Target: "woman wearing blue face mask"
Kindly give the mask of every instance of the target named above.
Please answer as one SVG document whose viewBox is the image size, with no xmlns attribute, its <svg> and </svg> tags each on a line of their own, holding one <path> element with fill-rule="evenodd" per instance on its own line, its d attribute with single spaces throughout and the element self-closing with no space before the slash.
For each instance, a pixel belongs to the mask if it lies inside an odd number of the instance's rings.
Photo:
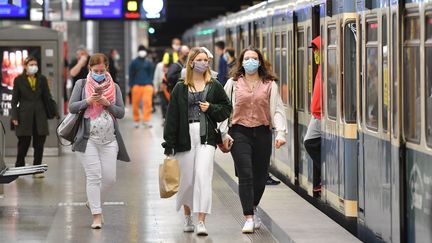
<svg viewBox="0 0 432 243">
<path fill-rule="evenodd" d="M 46 100 L 51 99 L 51 95 L 46 77 L 38 72 L 38 63 L 36 57 L 28 56 L 24 62 L 24 70 L 22 74 L 15 79 L 14 83 L 12 101 L 12 109 L 11 111 L 12 121 L 18 140 L 18 150 L 16 162 L 16 167 L 25 166 L 25 158 L 33 136 L 34 159 L 33 164 L 39 166 L 42 162 L 43 154 L 46 137 L 49 133 L 47 118 L 44 102 Z M 43 178 L 44 174 L 35 174 L 34 178 Z"/>
<path fill-rule="evenodd" d="M 239 195 L 246 221 L 242 233 L 252 233 L 261 226 L 261 221 L 256 214 L 256 209 L 264 192 L 267 178 L 272 148 L 272 127 L 275 131 L 275 147 L 279 148 L 285 143 L 286 123 L 286 117 L 282 101 L 279 95 L 276 77 L 265 64 L 263 57 L 259 50 L 249 46 L 240 55 L 237 64 L 231 72 L 232 78 L 228 80 L 225 86 L 225 90 L 233 105 L 233 111 L 230 118 L 223 122 L 220 127 L 225 147 L 232 143 L 231 152 L 239 180 Z"/>
<path fill-rule="evenodd" d="M 195 228 L 192 219 L 192 213 L 198 213 L 198 222 L 196 233 L 204 236 L 208 234 L 205 225 L 205 219 L 207 214 L 211 213 L 213 164 L 216 144 L 222 142 L 217 139 L 216 127 L 216 123 L 227 119 L 232 109 L 229 99 L 225 93 L 221 84 L 215 79 L 211 77 L 207 54 L 204 49 L 195 47 L 190 50 L 186 67 L 185 79 L 177 83 L 172 91 L 165 122 L 164 135 L 165 142 L 161 145 L 165 148 L 165 154 L 169 156 L 175 155 L 180 164 L 180 183 L 177 195 L 177 211 L 183 206 L 185 218 L 183 232 L 193 232 Z"/>
<path fill-rule="evenodd" d="M 104 54 L 98 53 L 91 56 L 89 63 L 89 73 L 86 79 L 78 80 L 73 90 L 69 103 L 69 111 L 73 114 L 80 112 L 84 112 L 84 117 L 80 126 L 71 150 L 80 152 L 81 162 L 85 170 L 87 181 L 86 191 L 88 200 L 87 205 L 93 216 L 93 222 L 90 228 L 101 229 L 103 222 L 101 203 L 101 195 L 107 196 L 107 192 L 113 185 L 116 179 L 116 159 L 128 162 L 130 160 L 120 133 L 117 119 L 123 118 L 125 113 L 121 90 L 118 85 L 114 83 L 108 71 L 108 59 Z"/>
</svg>

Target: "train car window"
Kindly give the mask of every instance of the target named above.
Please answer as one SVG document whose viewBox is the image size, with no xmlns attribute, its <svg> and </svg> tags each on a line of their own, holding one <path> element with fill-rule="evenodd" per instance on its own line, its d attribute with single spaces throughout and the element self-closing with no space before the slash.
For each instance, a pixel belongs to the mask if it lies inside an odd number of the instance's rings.
<svg viewBox="0 0 432 243">
<path fill-rule="evenodd" d="M 329 118 L 335 120 L 337 115 L 337 66 L 336 43 L 337 45 L 336 38 L 336 27 L 333 26 L 328 29 L 328 41 L 327 58 L 327 110 Z"/>
<path fill-rule="evenodd" d="M 313 72 L 312 55 L 311 50 L 306 50 L 307 66 L 307 98 L 306 109 L 310 115 L 310 107 L 312 95 L 313 85 Z M 311 43 L 312 39 L 311 34 L 311 29 L 309 26 L 307 29 L 307 45 L 311 45 L 308 43 Z"/>
<path fill-rule="evenodd" d="M 293 107 L 293 101 L 294 79 L 294 65 L 293 61 L 294 61 L 293 57 L 293 53 L 291 50 L 293 50 L 293 36 L 292 31 L 289 31 L 288 34 L 288 51 L 289 49 L 288 54 L 288 74 L 287 72 L 288 80 L 288 103 L 290 107 Z"/>
<path fill-rule="evenodd" d="M 389 86 L 389 73 L 388 56 L 388 52 L 387 29 L 387 16 L 383 14 L 382 21 L 382 123 L 383 129 L 386 133 L 388 130 L 388 125 L 389 105 L 390 101 Z"/>
<path fill-rule="evenodd" d="M 268 60 L 267 51 L 267 33 L 263 33 L 262 42 L 262 49 L 263 55 L 265 60 Z"/>
<path fill-rule="evenodd" d="M 365 78 L 366 82 L 365 84 L 366 108 L 366 112 L 365 116 L 366 122 L 366 126 L 370 129 L 376 131 L 378 130 L 378 76 L 378 55 L 377 34 L 378 24 L 375 22 L 367 22 L 366 39 L 366 74 Z"/>
<path fill-rule="evenodd" d="M 258 25 L 258 24 L 256 21 L 254 24 L 254 29 L 253 33 L 254 37 L 254 41 L 253 45 L 257 48 L 260 49 L 260 40 L 258 28 L 259 28 Z"/>
<path fill-rule="evenodd" d="M 280 33 L 275 33 L 275 42 L 274 40 L 275 46 L 275 54 L 273 66 L 274 66 L 274 71 L 279 78 L 280 76 L 280 67 L 281 49 L 281 38 Z M 278 83 L 279 85 L 279 82 Z"/>
<path fill-rule="evenodd" d="M 392 103 L 392 129 L 394 137 L 395 138 L 397 138 L 398 134 L 398 129 L 397 131 L 398 123 L 398 104 L 397 100 L 398 82 L 397 71 L 398 63 L 397 59 L 398 41 L 398 19 L 396 14 L 393 14 L 392 19 L 392 45 L 393 43 L 392 50 L 392 95 L 391 100 L 395 102 Z"/>
<path fill-rule="evenodd" d="M 328 32 L 328 45 L 336 45 L 337 36 L 336 32 L 336 28 L 332 27 L 334 28 L 330 28 Z"/>
<path fill-rule="evenodd" d="M 419 24 L 418 17 L 406 17 L 404 23 L 404 33 L 403 64 L 403 91 L 404 133 L 406 140 L 417 143 L 420 142 L 421 118 L 420 101 L 420 41 L 418 32 L 420 28 Z"/>
<path fill-rule="evenodd" d="M 427 38 L 426 45 L 426 59 L 425 57 L 426 63 L 425 62 L 426 67 L 425 69 L 426 71 L 426 126 L 426 136 L 427 144 L 432 148 L 432 16 L 427 16 L 426 21 L 426 34 Z"/>
<path fill-rule="evenodd" d="M 368 22 L 367 25 L 367 30 L 366 37 L 368 41 L 369 42 L 373 42 L 378 40 L 378 23 L 374 21 L 375 22 Z"/>
<path fill-rule="evenodd" d="M 420 22 L 418 18 L 416 17 L 408 17 L 405 19 L 404 28 L 405 28 L 404 35 L 404 40 L 407 41 L 413 40 L 411 41 L 419 40 L 420 38 Z"/>
<path fill-rule="evenodd" d="M 356 84 L 357 66 L 357 57 L 356 42 L 357 28 L 355 22 L 350 22 L 345 25 L 344 32 L 344 66 L 344 81 L 343 79 L 344 87 L 344 115 L 346 123 L 356 123 L 357 110 L 356 106 L 357 100 Z"/>
<path fill-rule="evenodd" d="M 281 86 L 280 91 L 282 100 L 284 104 L 287 104 L 288 98 L 288 89 L 287 72 L 288 68 L 287 63 L 287 36 L 286 32 L 283 32 L 281 36 L 282 51 L 281 60 L 281 73 L 280 80 Z"/>
<path fill-rule="evenodd" d="M 297 75 L 298 87 L 298 107 L 299 111 L 304 111 L 305 109 L 305 85 L 306 81 L 305 72 L 305 56 L 304 58 L 305 53 L 304 40 L 305 37 L 304 32 L 299 30 L 297 37 L 298 42 L 297 57 L 298 55 L 297 71 L 298 77 Z"/>
</svg>

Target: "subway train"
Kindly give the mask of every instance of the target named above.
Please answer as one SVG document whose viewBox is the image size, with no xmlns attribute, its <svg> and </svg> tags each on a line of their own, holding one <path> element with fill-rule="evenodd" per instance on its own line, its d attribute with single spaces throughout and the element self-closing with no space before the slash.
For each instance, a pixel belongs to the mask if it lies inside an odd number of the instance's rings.
<svg viewBox="0 0 432 243">
<path fill-rule="evenodd" d="M 271 172 L 317 207 L 343 225 L 361 240 L 367 242 L 432 242 L 432 76 L 432 0 L 304 0 L 294 1 L 280 0 L 260 3 L 247 9 L 195 25 L 184 33 L 183 41 L 190 46 L 205 46 L 212 50 L 216 41 L 224 41 L 228 47 L 233 47 L 238 55 L 246 46 L 253 45 L 260 49 L 279 78 L 278 83 L 287 114 L 288 131 L 284 148 L 272 152 Z M 310 118 L 310 102 L 317 68 L 311 50 L 307 48 L 313 38 L 319 35 L 321 39 L 322 112 L 321 127 L 322 131 L 321 162 L 322 193 L 318 195 L 313 193 L 313 163 L 302 144 Z M 219 57 L 215 57 L 212 65 L 216 71 Z"/>
</svg>

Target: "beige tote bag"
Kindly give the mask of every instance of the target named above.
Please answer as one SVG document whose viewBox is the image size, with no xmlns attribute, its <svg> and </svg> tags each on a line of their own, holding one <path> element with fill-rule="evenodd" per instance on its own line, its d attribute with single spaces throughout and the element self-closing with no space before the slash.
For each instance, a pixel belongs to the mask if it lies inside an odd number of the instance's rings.
<svg viewBox="0 0 432 243">
<path fill-rule="evenodd" d="M 179 186 L 180 180 L 180 176 L 179 161 L 174 158 L 167 157 L 162 164 L 159 165 L 159 181 L 160 197 L 163 198 L 168 198 L 172 196 L 177 193 Z"/>
</svg>

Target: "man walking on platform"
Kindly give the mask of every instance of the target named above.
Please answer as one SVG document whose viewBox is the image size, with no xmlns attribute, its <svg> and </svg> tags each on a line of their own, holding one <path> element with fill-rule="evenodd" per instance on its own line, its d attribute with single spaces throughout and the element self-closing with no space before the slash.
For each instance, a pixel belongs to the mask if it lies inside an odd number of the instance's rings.
<svg viewBox="0 0 432 243">
<path fill-rule="evenodd" d="M 129 70 L 129 86 L 131 87 L 132 97 L 133 118 L 135 123 L 135 128 L 139 128 L 139 108 L 142 100 L 143 104 L 142 108 L 143 118 L 143 124 L 144 128 L 149 128 L 153 127 L 148 123 L 151 118 L 152 110 L 152 101 L 154 90 L 153 86 L 154 64 L 150 61 L 146 59 L 147 53 L 146 48 L 141 44 L 138 49 L 138 57 L 133 60 L 130 65 Z"/>
</svg>

